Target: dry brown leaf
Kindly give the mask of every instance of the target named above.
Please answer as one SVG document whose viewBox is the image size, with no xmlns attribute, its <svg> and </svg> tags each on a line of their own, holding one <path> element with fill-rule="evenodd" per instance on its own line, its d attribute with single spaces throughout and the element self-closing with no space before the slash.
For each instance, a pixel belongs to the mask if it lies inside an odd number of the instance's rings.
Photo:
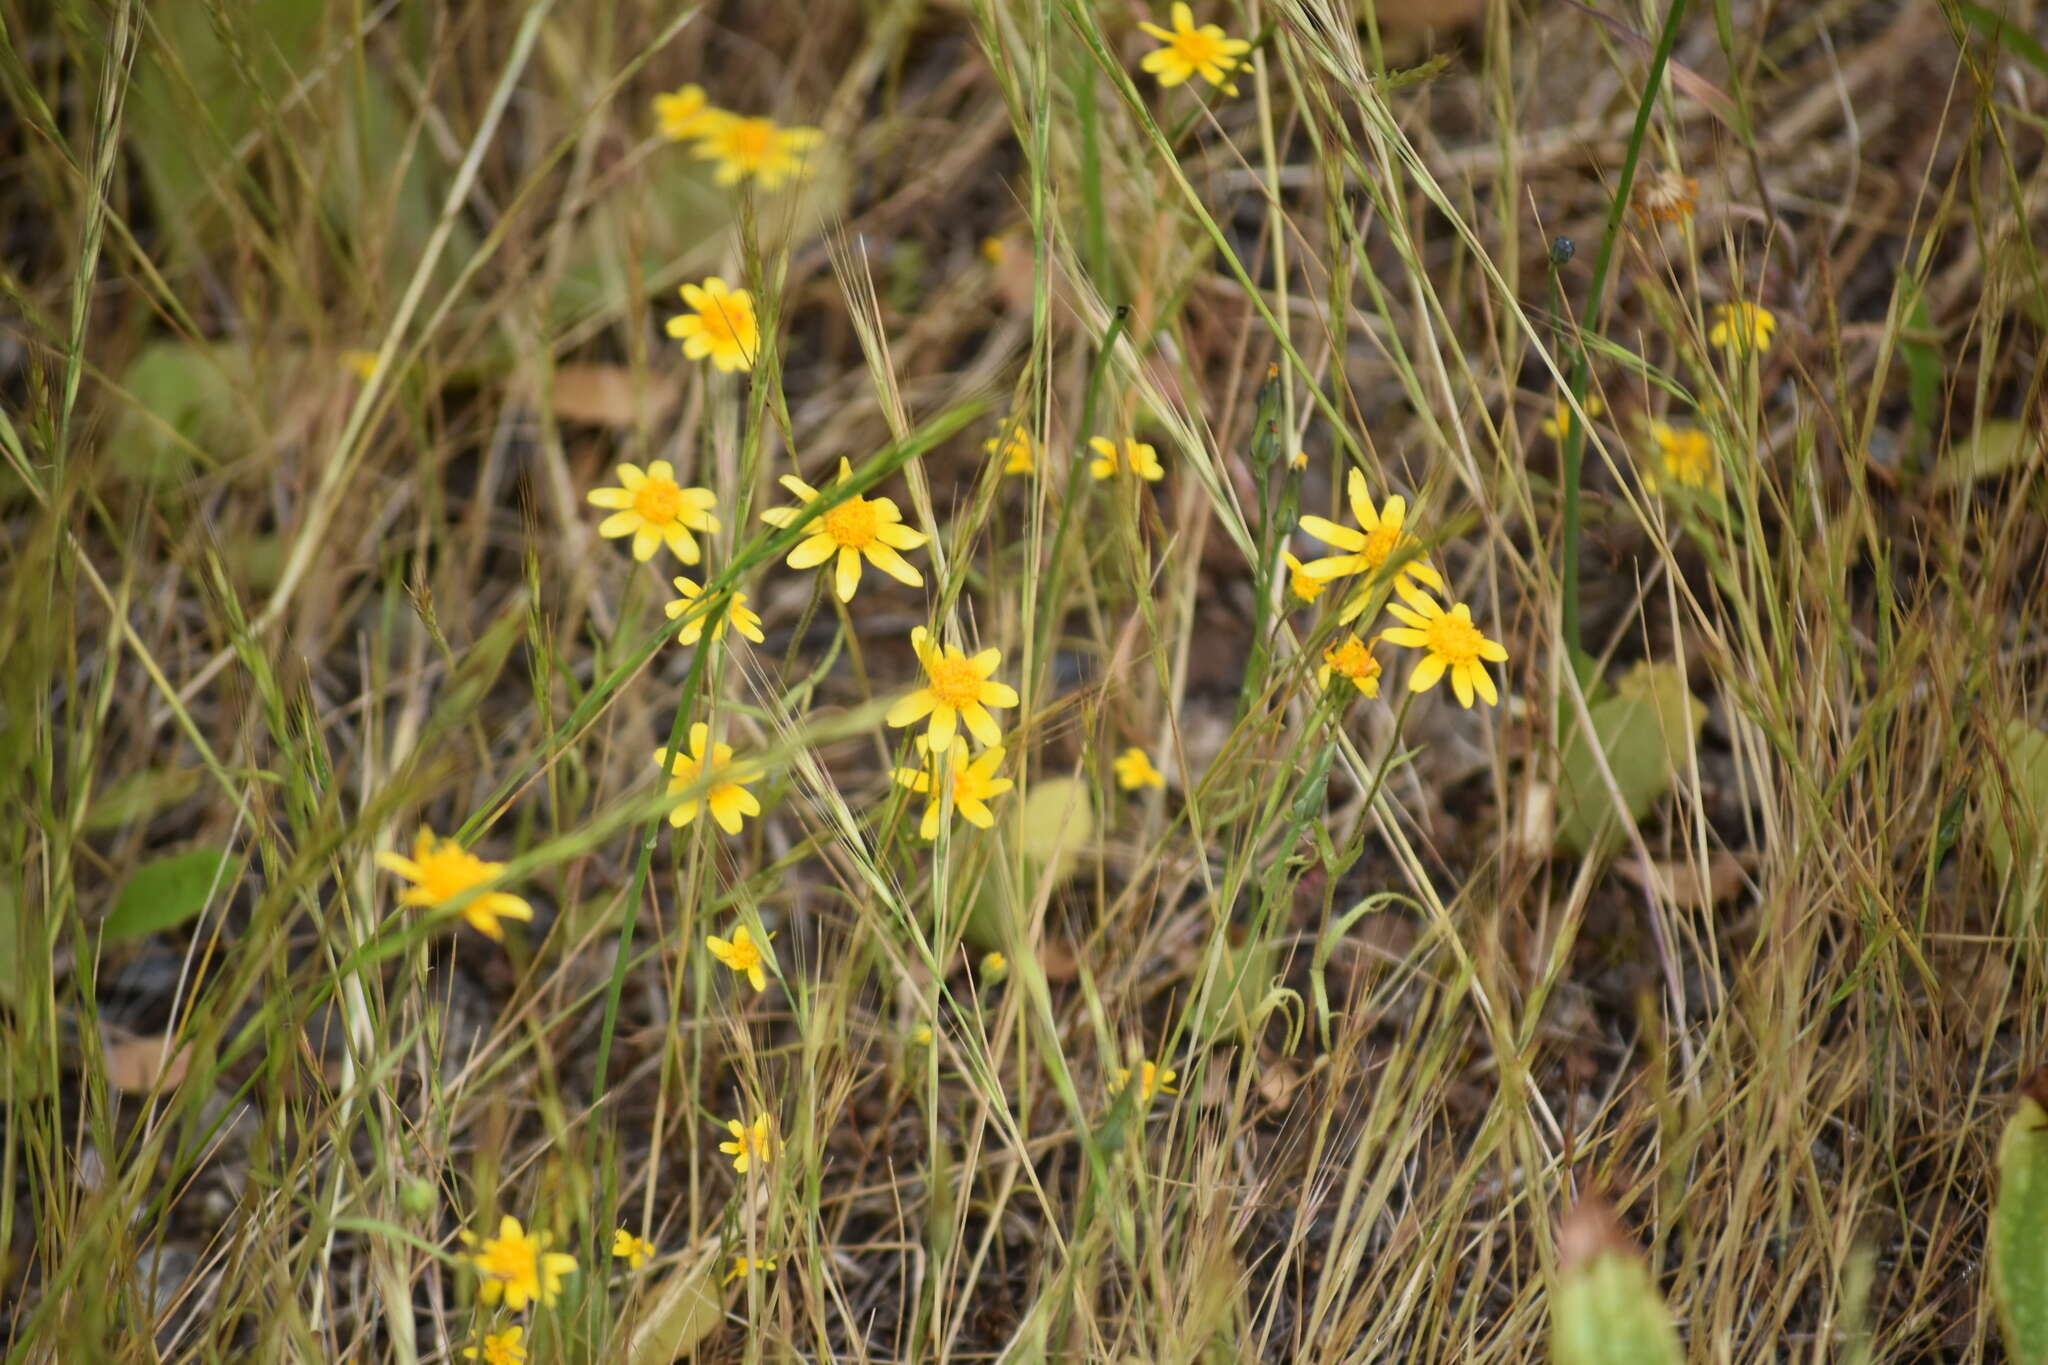
<svg viewBox="0 0 2048 1365">
<path fill-rule="evenodd" d="M 167 1053 L 167 1038 L 163 1036 L 138 1036 L 110 1026 L 102 1026 L 102 1037 L 106 1080 L 116 1089 L 125 1093 L 148 1093 L 160 1083 L 165 1090 L 177 1086 L 187 1074 L 190 1061 L 190 1044 Z"/>
<path fill-rule="evenodd" d="M 675 382 L 642 375 L 620 366 L 593 364 L 563 364 L 554 369 L 553 405 L 556 416 L 563 420 L 614 427 L 629 428 L 661 419 L 674 405 L 680 393 Z"/>
<path fill-rule="evenodd" d="M 1742 860 L 1722 849 L 1711 854 L 1704 873 L 1690 860 L 1654 863 L 1647 873 L 1641 863 L 1632 860 L 1622 863 L 1620 870 L 1639 886 L 1649 889 L 1652 877 L 1662 897 L 1681 907 L 1704 910 L 1733 899 L 1744 886 L 1745 870 Z"/>
</svg>

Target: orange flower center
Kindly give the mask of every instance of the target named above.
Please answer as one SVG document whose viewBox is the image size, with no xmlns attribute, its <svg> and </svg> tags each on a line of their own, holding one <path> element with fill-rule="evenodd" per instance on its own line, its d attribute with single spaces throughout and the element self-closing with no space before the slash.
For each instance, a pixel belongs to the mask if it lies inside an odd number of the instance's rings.
<svg viewBox="0 0 2048 1365">
<path fill-rule="evenodd" d="M 492 867 L 450 841 L 443 843 L 425 857 L 418 860 L 421 875 L 418 884 L 420 893 L 437 903 L 446 901 L 489 879 L 494 874 Z"/>
<path fill-rule="evenodd" d="M 1427 650 L 1453 667 L 1469 664 L 1477 661 L 1485 638 L 1474 624 L 1457 616 L 1447 613 L 1432 619 L 1427 629 Z"/>
<path fill-rule="evenodd" d="M 1367 534 L 1360 556 L 1374 569 L 1380 568 L 1402 545 L 1405 538 L 1399 528 L 1384 524 Z"/>
<path fill-rule="evenodd" d="M 731 942 L 727 957 L 728 966 L 735 971 L 744 972 L 763 965 L 763 958 L 759 947 L 750 937 L 742 938 L 736 936 Z"/>
<path fill-rule="evenodd" d="M 481 1252 L 475 1259 L 479 1273 L 490 1278 L 514 1283 L 537 1282 L 539 1242 L 535 1236 L 512 1238 L 496 1238 L 485 1241 Z"/>
<path fill-rule="evenodd" d="M 959 709 L 978 701 L 984 684 L 981 675 L 967 658 L 943 658 L 933 660 L 929 667 L 932 693 L 947 705 Z"/>
<path fill-rule="evenodd" d="M 1673 478 L 1690 487 L 1704 487 L 1709 481 L 1711 464 L 1710 447 L 1704 438 L 1683 437 L 1667 446 L 1665 453 L 1666 468 Z"/>
<path fill-rule="evenodd" d="M 1191 66 L 1200 67 L 1213 65 L 1227 68 L 1235 63 L 1224 51 L 1222 40 L 1199 29 L 1190 28 L 1176 31 L 1171 47 L 1179 57 Z"/>
<path fill-rule="evenodd" d="M 751 166 L 758 166 L 766 162 L 775 151 L 778 141 L 777 129 L 772 121 L 760 118 L 746 118 L 732 121 L 726 128 L 723 149 L 728 160 Z"/>
<path fill-rule="evenodd" d="M 658 525 L 665 525 L 676 520 L 683 504 L 682 489 L 671 480 L 649 478 L 635 491 L 633 507 L 635 512 L 646 521 Z"/>
<path fill-rule="evenodd" d="M 875 540 L 880 518 L 875 504 L 863 498 L 853 497 L 825 513 L 821 520 L 824 533 L 843 549 L 863 550 Z"/>
<path fill-rule="evenodd" d="M 1359 680 L 1373 678 L 1381 672 L 1381 665 L 1364 644 L 1356 639 L 1350 639 L 1341 645 L 1325 652 L 1325 662 L 1335 671 L 1348 679 Z"/>
</svg>

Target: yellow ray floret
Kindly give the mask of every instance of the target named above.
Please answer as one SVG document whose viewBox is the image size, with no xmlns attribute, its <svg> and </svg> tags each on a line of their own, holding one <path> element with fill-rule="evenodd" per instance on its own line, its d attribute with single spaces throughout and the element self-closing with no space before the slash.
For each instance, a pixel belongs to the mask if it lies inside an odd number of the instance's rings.
<svg viewBox="0 0 2048 1365">
<path fill-rule="evenodd" d="M 1001 740 L 1001 729 L 989 708 L 1017 707 L 1020 697 L 1011 687 L 990 679 L 1001 660 L 1001 651 L 989 648 L 970 657 L 957 647 L 942 646 L 922 626 L 912 630 L 911 643 L 927 675 L 927 685 L 896 702 L 884 716 L 888 726 L 904 728 L 929 715 L 928 739 L 933 751 L 948 751 L 961 724 L 984 746 L 995 747 Z"/>
<path fill-rule="evenodd" d="M 736 975 L 746 978 L 757 993 L 764 991 L 767 983 L 767 940 L 755 940 L 746 925 L 735 927 L 730 940 L 707 935 L 705 943 L 712 956 Z"/>
<path fill-rule="evenodd" d="M 1460 705 L 1470 709 L 1475 693 L 1490 705 L 1498 704 L 1497 688 L 1483 663 L 1507 661 L 1508 653 L 1502 645 L 1485 637 L 1472 621 L 1468 606 L 1460 602 L 1448 610 L 1404 581 L 1397 581 L 1396 590 L 1407 605 L 1390 604 L 1389 609 L 1405 626 L 1387 630 L 1381 636 L 1392 644 L 1426 651 L 1410 676 L 1410 691 L 1421 692 L 1436 684 L 1447 672 Z"/>
<path fill-rule="evenodd" d="M 745 1175 L 756 1165 L 765 1166 L 772 1164 L 778 1154 L 779 1143 L 774 1134 L 770 1116 L 761 1112 L 750 1126 L 737 1119 L 728 1121 L 726 1126 L 733 1140 L 720 1144 L 719 1150 L 732 1157 L 734 1172 Z"/>
<path fill-rule="evenodd" d="M 1111 762 L 1119 787 L 1128 791 L 1150 787 L 1165 788 L 1166 778 L 1153 764 L 1143 749 L 1133 746 L 1125 750 Z"/>
<path fill-rule="evenodd" d="M 689 614 L 678 634 L 678 642 L 688 647 L 697 644 L 703 635 L 707 618 L 711 614 L 708 605 L 699 605 L 704 589 L 691 578 L 677 576 L 671 582 L 680 596 L 664 605 L 667 619 L 674 620 Z M 760 617 L 746 605 L 747 595 L 733 590 L 727 597 L 724 608 L 711 623 L 710 635 L 714 642 L 720 641 L 729 625 L 742 636 L 756 644 L 765 643 Z"/>
<path fill-rule="evenodd" d="M 685 355 L 694 361 L 708 358 L 720 372 L 750 371 L 760 350 L 760 333 L 753 301 L 747 289 L 732 290 L 720 276 L 710 276 L 700 284 L 682 284 L 679 295 L 691 311 L 671 317 L 665 325 L 668 336 L 682 341 Z"/>
<path fill-rule="evenodd" d="M 790 568 L 809 569 L 833 560 L 836 592 L 841 601 L 852 601 L 860 579 L 863 560 L 908 586 L 917 587 L 924 583 L 921 573 L 898 552 L 925 546 L 928 536 L 904 524 L 899 510 L 892 499 L 848 496 L 807 524 L 808 536 L 793 549 L 786 561 Z M 820 492 L 795 476 L 785 475 L 779 481 L 800 500 L 800 506 L 771 509 L 762 514 L 763 522 L 782 529 L 794 524 L 808 504 L 820 497 Z M 852 479 L 851 463 L 842 457 L 835 488 Z"/>
<path fill-rule="evenodd" d="M 1122 466 L 1149 482 L 1156 482 L 1163 478 L 1163 469 L 1155 448 L 1150 444 L 1127 439 L 1121 450 L 1107 438 L 1091 438 L 1089 445 L 1096 454 L 1089 467 L 1091 476 L 1099 481 L 1113 477 Z"/>
<path fill-rule="evenodd" d="M 925 737 L 919 736 L 914 743 L 923 761 L 922 767 L 894 769 L 893 778 L 898 784 L 928 797 L 918 833 L 926 840 L 937 838 L 945 796 L 949 790 L 954 811 L 978 828 L 990 828 L 995 817 L 987 802 L 1013 788 L 1013 780 L 995 776 L 1007 753 L 1001 744 L 988 749 L 978 758 L 970 760 L 966 742 L 956 735 L 947 749 L 936 754 Z"/>
<path fill-rule="evenodd" d="M 708 488 L 679 486 L 671 462 L 659 460 L 651 462 L 644 471 L 629 462 L 615 467 L 620 486 L 594 489 L 587 494 L 588 503 L 613 512 L 597 527 L 600 535 L 609 539 L 631 536 L 633 557 L 645 563 L 664 544 L 685 564 L 696 564 L 702 553 L 693 532 L 716 534 L 720 524 L 712 512 L 717 498 Z"/>
<path fill-rule="evenodd" d="M 1240 65 L 1239 58 L 1251 48 L 1248 41 L 1228 37 L 1220 26 L 1213 24 L 1195 25 L 1189 4 L 1176 2 L 1170 7 L 1171 29 L 1141 21 L 1139 28 L 1164 45 L 1142 58 L 1141 68 L 1155 75 L 1162 87 L 1178 86 L 1197 75 L 1230 95 L 1238 94 L 1237 87 L 1228 81 L 1228 75 Z"/>
<path fill-rule="evenodd" d="M 652 103 L 660 135 L 668 141 L 680 141 L 709 135 L 718 124 L 733 116 L 711 105 L 703 88 L 695 83 L 683 85 L 674 92 L 656 95 Z"/>
<path fill-rule="evenodd" d="M 811 171 L 812 155 L 823 139 L 817 128 L 780 126 L 770 119 L 726 114 L 696 134 L 695 156 L 718 163 L 714 179 L 721 185 L 731 185 L 752 177 L 765 189 L 776 190 L 789 180 L 807 175 Z"/>
<path fill-rule="evenodd" d="M 377 853 L 376 864 L 414 883 L 401 895 L 401 904 L 435 910 L 465 892 L 491 881 L 503 872 L 505 864 L 480 860 L 453 840 L 438 840 L 428 828 L 420 829 L 411 858 L 390 852 Z M 460 912 L 470 925 L 493 940 L 503 941 L 502 920 L 532 921 L 534 913 L 528 901 L 506 892 L 486 892 L 468 901 Z"/>
<path fill-rule="evenodd" d="M 553 1305 L 565 1276 L 577 1270 L 573 1256 L 545 1251 L 546 1235 L 526 1232 L 517 1218 L 507 1215 L 502 1218 L 497 1235 L 480 1242 L 467 1232 L 461 1234 L 464 1242 L 478 1247 L 469 1259 L 480 1278 L 479 1297 L 486 1306 L 502 1302 L 512 1311 L 522 1311 L 532 1302 L 544 1307 Z"/>
<path fill-rule="evenodd" d="M 722 742 L 710 745 L 708 725 L 700 721 L 690 727 L 688 752 L 672 753 L 665 748 L 655 751 L 653 761 L 667 773 L 667 791 L 671 796 L 690 790 L 693 794 L 679 802 L 668 814 L 669 822 L 678 829 L 691 823 L 702 809 L 708 808 L 714 821 L 728 834 L 739 834 L 745 817 L 760 815 L 760 801 L 744 786 L 759 779 L 759 773 L 749 765 L 734 763 L 732 747 Z"/>
</svg>

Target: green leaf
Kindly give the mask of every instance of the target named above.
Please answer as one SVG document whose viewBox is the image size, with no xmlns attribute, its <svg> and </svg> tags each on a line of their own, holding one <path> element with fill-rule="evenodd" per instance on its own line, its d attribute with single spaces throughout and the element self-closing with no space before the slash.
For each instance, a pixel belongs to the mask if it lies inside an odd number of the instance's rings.
<svg viewBox="0 0 2048 1365">
<path fill-rule="evenodd" d="M 1088 785 L 1075 778 L 1050 778 L 1037 781 L 1014 812 L 1012 830 L 1024 860 L 1025 881 L 1013 889 L 1017 897 L 1031 898 L 1049 874 L 1054 885 L 1072 876 L 1079 853 L 1093 845 L 1096 829 Z M 978 950 L 1010 950 L 1015 944 L 1009 927 L 1017 922 L 1023 907 L 1011 904 L 1011 889 L 1007 877 L 991 875 L 983 877 L 974 907 L 962 932 L 963 939 Z"/>
<path fill-rule="evenodd" d="M 132 773 L 104 789 L 91 802 L 81 823 L 84 831 L 97 833 L 120 828 L 146 819 L 196 793 L 203 779 L 202 770 L 195 768 L 149 768 Z"/>
<path fill-rule="evenodd" d="M 2048 49 L 2026 31 L 1975 0 L 1959 0 L 1958 11 L 1967 24 L 1999 46 L 2033 66 L 2044 75 L 2048 75 Z"/>
<path fill-rule="evenodd" d="M 196 916 L 214 898 L 224 895 L 233 887 L 239 871 L 235 858 L 223 849 L 200 847 L 145 863 L 127 880 L 102 926 L 103 941 L 113 943 L 138 938 L 176 926 Z"/>
<path fill-rule="evenodd" d="M 1559 1233 L 1560 1269 L 1551 1293 L 1551 1358 L 1554 1365 L 1678 1365 L 1685 1358 L 1672 1317 L 1649 1272 L 1615 1224 L 1604 1203 L 1595 1198 L 1581 1203 L 1568 1215 Z"/>
<path fill-rule="evenodd" d="M 2037 902 L 2040 888 L 2048 881 L 2048 734 L 2034 728 L 2028 721 L 2015 719 L 2005 726 L 2000 761 L 1978 767 L 1977 798 L 1984 846 L 2004 887 L 2013 888 L 2018 873 L 2017 894 L 2007 899 L 2010 904 L 2026 906 Z"/>
<path fill-rule="evenodd" d="M 254 384 L 248 352 L 237 346 L 158 341 L 144 348 L 131 362 L 120 381 L 122 407 L 110 453 L 115 466 L 126 476 L 143 481 L 172 481 L 189 477 L 196 465 L 213 466 L 222 456 L 232 457 L 250 442 L 250 422 L 238 406 L 237 391 L 247 392 Z"/>
<path fill-rule="evenodd" d="M 1603 754 L 1631 818 L 1640 819 L 1672 785 L 1705 718 L 1705 707 L 1687 691 L 1684 676 L 1676 666 L 1644 661 L 1621 680 L 1614 695 L 1592 703 L 1588 708 L 1599 747 L 1597 752 L 1581 726 L 1573 726 L 1562 755 L 1556 844 L 1560 850 L 1581 854 L 1610 847 L 1621 838 L 1613 800 L 1597 761 Z"/>
<path fill-rule="evenodd" d="M 1993 1293 L 2007 1352 L 2016 1365 L 2048 1365 L 2048 1106 L 2048 1067 L 2036 1073 L 2004 1131 L 1997 1153 L 1998 1187 L 1990 1221 L 1988 1255 Z"/>
<path fill-rule="evenodd" d="M 1968 437 L 1954 444 L 1945 452 L 1936 471 L 1936 483 L 1948 486 L 1968 483 L 2005 474 L 2039 457 L 2043 447 L 2042 433 L 2017 420 L 1993 419 L 1984 422 Z"/>
<path fill-rule="evenodd" d="M 709 1272 L 695 1266 L 676 1272 L 657 1289 L 626 1346 L 625 1365 L 667 1365 L 689 1352 L 720 1327 L 724 1319 L 723 1296 L 711 1281 Z"/>
</svg>

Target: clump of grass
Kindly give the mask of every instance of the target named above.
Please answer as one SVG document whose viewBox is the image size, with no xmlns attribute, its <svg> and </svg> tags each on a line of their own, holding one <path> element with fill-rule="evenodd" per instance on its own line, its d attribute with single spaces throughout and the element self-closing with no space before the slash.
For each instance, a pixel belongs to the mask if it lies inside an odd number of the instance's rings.
<svg viewBox="0 0 2048 1365">
<path fill-rule="evenodd" d="M 668 1361 L 675 1358 L 1532 1359 L 1550 1338 L 1563 1211 L 1604 1190 L 1634 1250 L 1611 1263 L 1694 1357 L 1991 1358 L 1997 1325 L 1978 1284 L 2000 1128 L 2043 1047 L 2040 439 L 2039 44 L 1986 12 L 1672 5 L 1655 19 L 1494 3 L 1436 32 L 1325 0 L 1172 7 L 755 5 L 657 16 L 629 7 L 370 11 L 266 3 L 61 28 L 11 5 L 0 60 L 13 116 L 0 557 L 0 842 L 0 1096 L 0 1333 L 18 1358 Z"/>
</svg>

